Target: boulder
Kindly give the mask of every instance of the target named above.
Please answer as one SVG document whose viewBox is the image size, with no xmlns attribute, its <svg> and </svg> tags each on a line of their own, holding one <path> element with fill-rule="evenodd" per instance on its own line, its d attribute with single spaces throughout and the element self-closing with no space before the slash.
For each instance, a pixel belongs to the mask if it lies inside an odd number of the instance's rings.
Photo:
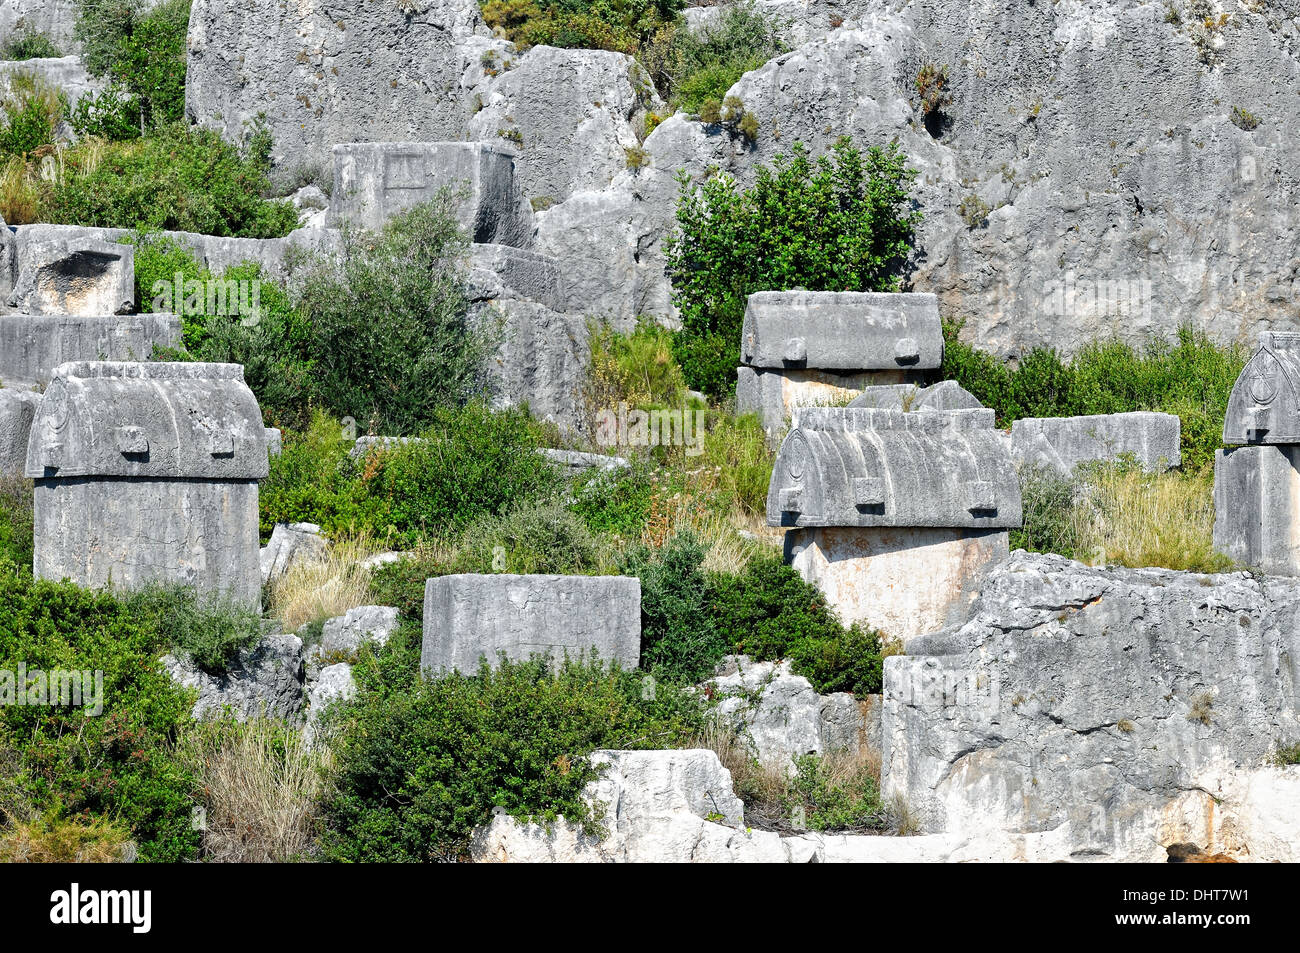
<svg viewBox="0 0 1300 953">
<path fill-rule="evenodd" d="M 227 713 L 239 720 L 260 717 L 293 718 L 301 713 L 303 698 L 303 644 L 296 635 L 279 634 L 265 637 L 253 648 L 241 651 L 235 664 L 226 672 L 215 676 L 199 668 L 187 659 L 169 655 L 162 657 L 161 663 L 174 680 L 183 687 L 197 690 L 199 696 L 192 711 L 194 718 L 220 717 Z"/>
<path fill-rule="evenodd" d="M 259 562 L 263 585 L 278 578 L 299 562 L 305 563 L 323 559 L 328 551 L 328 542 L 320 533 L 320 525 L 308 523 L 276 524 L 268 544 L 260 549 Z"/>
<path fill-rule="evenodd" d="M 363 642 L 372 641 L 381 646 L 385 644 L 397 625 L 398 610 L 392 607 L 380 606 L 362 606 L 347 611 L 346 615 L 327 620 L 322 628 L 321 653 L 324 657 L 339 656 L 355 656 Z"/>
<path fill-rule="evenodd" d="M 356 688 L 351 665 L 344 662 L 323 667 L 310 689 L 308 697 L 309 703 L 308 719 L 314 721 L 327 706 L 336 701 L 346 700 L 355 696 Z"/>
<path fill-rule="evenodd" d="M 1098 569 L 1055 556 L 1017 552 L 989 573 L 967 623 L 912 642 L 908 655 L 886 659 L 883 707 L 883 790 L 904 796 L 926 831 L 967 839 L 1005 837 L 1038 844 L 1051 858 L 1164 861 L 1167 847 L 1181 842 L 1259 860 L 1290 858 L 1293 848 L 1275 854 L 1282 830 L 1271 801 L 1277 769 L 1269 766 L 1275 748 L 1299 738 L 1300 583 L 1239 573 L 1215 576 L 1154 569 Z"/>
<path fill-rule="evenodd" d="M 489 574 L 453 574 L 427 580 L 423 612 L 422 672 L 432 675 L 453 669 L 468 674 L 478 671 L 481 658 L 494 666 L 502 653 L 510 660 L 524 660 L 535 654 L 551 656 L 552 661 L 596 655 L 605 662 L 615 662 L 628 669 L 638 666 L 640 653 L 640 581 L 634 577 Z"/>
</svg>

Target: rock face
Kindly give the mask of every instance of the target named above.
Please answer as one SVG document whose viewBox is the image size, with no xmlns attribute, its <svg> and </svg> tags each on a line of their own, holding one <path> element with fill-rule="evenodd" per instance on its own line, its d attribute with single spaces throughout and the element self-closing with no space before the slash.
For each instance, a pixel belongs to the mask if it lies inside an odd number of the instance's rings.
<svg viewBox="0 0 1300 953">
<path fill-rule="evenodd" d="M 531 213 L 516 182 L 516 151 L 490 142 L 384 142 L 340 144 L 333 148 L 334 185 L 326 223 L 332 227 L 346 221 L 360 228 L 378 229 L 395 215 L 433 198 L 440 189 L 449 188 L 462 194 L 457 207 L 460 223 L 473 242 L 523 246 L 531 239 Z"/>
<path fill-rule="evenodd" d="M 401 3 L 325 2 L 314 0 L 287 5 L 279 0 L 196 0 L 190 16 L 186 111 L 193 120 L 219 128 L 228 139 L 240 140 L 246 124 L 262 113 L 274 137 L 278 163 L 326 167 L 333 144 L 372 141 L 441 141 L 461 138 L 475 81 L 484 80 L 478 57 L 490 46 L 474 0 L 409 0 Z"/>
<path fill-rule="evenodd" d="M 1023 418 L 1013 422 L 1011 430 L 1011 452 L 1017 463 L 1043 466 L 1066 476 L 1070 476 L 1081 463 L 1115 461 L 1127 454 L 1147 470 L 1165 470 L 1181 465 L 1181 420 L 1176 415 L 1150 412 L 1129 413 L 1059 418 Z"/>
<path fill-rule="evenodd" d="M 864 711 L 871 708 L 864 702 L 861 706 L 849 692 L 820 696 L 807 679 L 791 673 L 789 661 L 755 663 L 744 655 L 724 659 L 717 678 L 711 680 L 712 687 L 722 698 L 715 713 L 747 741 L 759 763 L 793 774 L 795 767 L 793 759 L 807 754 L 824 755 L 832 751 L 855 755 L 867 744 L 870 727 Z"/>
<path fill-rule="evenodd" d="M 253 648 L 241 651 L 235 666 L 219 676 L 210 675 L 187 660 L 168 655 L 162 658 L 162 665 L 181 686 L 198 690 L 199 697 L 192 711 L 194 718 L 219 717 L 228 711 L 239 720 L 258 717 L 279 718 L 294 718 L 301 712 L 303 697 L 303 644 L 297 636 L 281 634 L 266 637 Z"/>
<path fill-rule="evenodd" d="M 1016 553 L 990 573 L 968 623 L 912 643 L 909 656 L 886 659 L 883 710 L 883 774 L 885 794 L 902 793 L 927 830 L 963 839 L 998 832 L 1018 843 L 1024 857 L 1163 861 L 1166 845 L 1182 843 L 1264 859 L 1290 859 L 1294 845 L 1279 850 L 1279 823 L 1270 804 L 1279 787 L 1294 786 L 1296 775 L 1265 766 L 1274 748 L 1300 738 L 1297 677 L 1300 587 L 1290 581 L 1237 574 L 1211 577 L 1165 570 L 1095 570 L 1059 557 Z"/>
<path fill-rule="evenodd" d="M 566 656 L 576 659 L 595 651 L 604 662 L 614 661 L 626 668 L 636 668 L 640 654 L 640 581 L 633 577 L 488 574 L 457 574 L 428 579 L 425 592 L 421 670 L 431 674 L 455 669 L 467 674 L 477 671 L 482 657 L 495 666 L 500 652 L 513 660 L 523 660 L 534 654 L 549 655 L 555 662 Z"/>
<path fill-rule="evenodd" d="M 156 582 L 192 585 L 202 592 L 253 606 L 260 604 L 261 581 L 258 559 L 258 482 L 269 473 L 265 432 L 257 400 L 244 382 L 242 366 L 231 364 L 91 362 L 61 364 L 38 405 L 30 437 L 24 474 L 35 480 L 35 576 L 45 579 L 69 579 L 85 587 L 135 587 Z"/>
</svg>

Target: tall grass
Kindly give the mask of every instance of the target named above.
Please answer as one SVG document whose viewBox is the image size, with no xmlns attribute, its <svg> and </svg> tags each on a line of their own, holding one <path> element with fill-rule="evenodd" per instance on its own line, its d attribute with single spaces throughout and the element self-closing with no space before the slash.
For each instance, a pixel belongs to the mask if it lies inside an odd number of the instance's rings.
<svg viewBox="0 0 1300 953">
<path fill-rule="evenodd" d="M 368 603 L 370 592 L 370 571 L 359 564 L 380 549 L 369 534 L 360 533 L 355 535 L 343 536 L 331 541 L 322 559 L 299 561 L 269 586 L 268 614 L 279 619 L 286 631 L 296 631 L 304 625 L 343 615 L 349 610 Z"/>
</svg>

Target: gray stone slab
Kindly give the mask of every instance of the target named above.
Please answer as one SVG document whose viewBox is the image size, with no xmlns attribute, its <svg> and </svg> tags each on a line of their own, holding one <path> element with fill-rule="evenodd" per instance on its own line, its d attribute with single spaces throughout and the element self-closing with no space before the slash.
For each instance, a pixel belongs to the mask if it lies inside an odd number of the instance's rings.
<svg viewBox="0 0 1300 953">
<path fill-rule="evenodd" d="M 181 321 L 176 315 L 165 314 L 81 316 L 0 314 L 0 382 L 20 381 L 33 382 L 50 380 L 59 365 L 74 361 L 148 361 L 156 348 L 177 347 L 181 341 Z"/>
<path fill-rule="evenodd" d="M 815 292 L 797 291 L 761 292 L 749 296 L 742 329 L 741 363 L 749 367 L 773 369 L 794 368 L 846 371 L 899 369 L 914 370 L 938 368 L 942 362 L 943 340 L 937 297 L 928 293 Z"/>
<path fill-rule="evenodd" d="M 1148 470 L 1168 469 L 1181 465 L 1181 421 L 1176 415 L 1152 412 L 1134 412 L 1108 415 L 1094 415 L 1066 418 L 1025 418 L 1014 422 L 1011 431 L 1011 451 L 1017 462 L 1046 466 L 1066 475 L 1072 474 L 1077 466 L 1084 463 L 1115 461 L 1127 453 Z"/>
<path fill-rule="evenodd" d="M 1300 444 L 1300 333 L 1266 332 L 1260 336 L 1259 345 L 1239 376 L 1231 392 L 1225 417 L 1223 440 L 1228 445 L 1261 444 Z"/>
<path fill-rule="evenodd" d="M 925 386 L 913 383 L 876 385 L 865 388 L 861 394 L 849 403 L 848 407 L 863 407 L 913 412 L 933 410 L 945 411 L 949 410 L 978 409 L 984 406 L 974 395 L 964 389 L 956 381 L 948 380 Z"/>
<path fill-rule="evenodd" d="M 15 281 L 8 299 L 9 307 L 26 314 L 49 314 L 85 316 L 126 314 L 135 311 L 134 266 L 134 250 L 132 246 L 83 235 L 66 234 L 61 237 L 18 242 L 15 255 Z"/>
<path fill-rule="evenodd" d="M 1300 446 L 1269 445 L 1232 448 L 1216 452 L 1214 496 L 1215 505 L 1214 548 L 1242 565 L 1256 568 L 1270 574 L 1293 576 L 1300 575 Z"/>
<path fill-rule="evenodd" d="M 594 651 L 603 661 L 613 661 L 628 669 L 638 666 L 640 651 L 640 581 L 632 577 L 486 574 L 457 574 L 430 579 L 426 582 L 421 669 L 430 674 L 455 669 L 467 674 L 478 670 L 481 658 L 494 666 L 501 652 L 510 660 L 524 660 L 537 653 L 553 659 L 587 657 Z"/>
<path fill-rule="evenodd" d="M 24 472 L 27 449 L 32 423 L 41 394 L 33 390 L 14 387 L 0 388 L 0 476 L 21 476 Z"/>
</svg>

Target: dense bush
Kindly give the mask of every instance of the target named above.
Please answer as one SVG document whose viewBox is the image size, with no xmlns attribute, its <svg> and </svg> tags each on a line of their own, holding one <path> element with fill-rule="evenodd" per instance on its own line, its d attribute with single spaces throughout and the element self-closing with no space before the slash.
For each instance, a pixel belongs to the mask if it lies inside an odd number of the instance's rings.
<svg viewBox="0 0 1300 953">
<path fill-rule="evenodd" d="M 907 192 L 914 174 L 897 145 L 870 148 L 864 157 L 848 138 L 841 138 L 829 153 L 813 158 L 800 143 L 759 170 L 756 184 L 743 192 L 728 175 L 714 176 L 697 189 L 687 176 L 680 179 L 676 232 L 667 241 L 668 270 L 683 323 L 674 347 L 689 384 L 719 397 L 734 390 L 742 320 L 748 295 L 756 291 L 798 288 L 835 291 L 895 290 L 908 252 L 920 213 L 909 210 Z"/>
<path fill-rule="evenodd" d="M 8 559 L 13 565 L 30 569 L 33 564 L 34 549 L 33 524 L 33 484 L 31 480 L 15 476 L 0 476 L 0 563 Z"/>
<path fill-rule="evenodd" d="M 81 56 L 89 72 L 95 77 L 106 77 L 119 87 L 121 100 L 131 114 L 139 131 L 183 119 L 187 60 L 187 37 L 191 0 L 166 0 L 148 10 L 129 0 L 79 0 L 79 16 L 75 31 L 82 48 Z"/>
<path fill-rule="evenodd" d="M 684 5 L 683 0 L 487 0 L 481 8 L 485 22 L 522 48 L 537 45 L 547 45 L 556 47 L 608 50 L 634 55 L 658 32 L 675 18 Z"/>
<path fill-rule="evenodd" d="M 604 548 L 580 517 L 557 500 L 543 502 L 515 504 L 499 516 L 485 516 L 468 527 L 459 538 L 460 551 L 455 564 L 456 571 L 473 573 L 504 572 L 518 574 L 550 574 L 571 575 L 599 573 L 605 563 Z"/>
<path fill-rule="evenodd" d="M 447 538 L 483 517 L 503 514 L 515 506 L 549 498 L 562 482 L 555 466 L 537 452 L 539 428 L 523 410 L 495 411 L 477 403 L 435 412 L 433 427 L 418 440 L 393 448 L 376 448 L 360 460 L 348 457 L 351 442 L 341 439 L 339 424 L 320 414 L 306 434 L 287 434 L 283 453 L 272 460 L 269 478 L 260 485 L 262 535 L 268 535 L 276 522 L 312 521 L 327 531 L 366 531 L 394 546 L 412 546 L 425 539 Z"/>
<path fill-rule="evenodd" d="M 782 37 L 784 25 L 760 12 L 752 0 L 723 7 L 704 27 L 692 31 L 681 19 L 659 33 L 643 52 L 643 56 L 660 92 L 672 106 L 693 113 L 717 112 L 725 99 L 727 91 L 747 72 L 755 69 L 788 49 Z"/>
<path fill-rule="evenodd" d="M 0 46 L 0 61 L 18 61 L 39 58 L 61 57 L 63 53 L 49 37 L 22 23 L 21 18 L 18 27 Z"/>
<path fill-rule="evenodd" d="M 0 705 L 0 747 L 18 752 L 22 764 L 15 782 L 33 815 L 83 821 L 105 816 L 130 829 L 143 860 L 174 861 L 193 855 L 199 836 L 191 827 L 190 807 L 193 779 L 174 757 L 173 742 L 189 717 L 190 699 L 157 664 L 158 655 L 169 648 L 155 613 L 138 611 L 110 596 L 69 585 L 33 580 L 30 573 L 0 563 L 0 669 L 14 671 L 21 662 L 29 670 L 101 671 L 103 675 L 103 712 L 97 717 L 87 717 L 80 708 L 29 705 Z"/>
<path fill-rule="evenodd" d="M 1051 552 L 1071 558 L 1090 559 L 1092 554 L 1081 552 L 1084 545 L 1080 528 L 1073 519 L 1073 508 L 1081 487 L 1076 480 L 1062 476 L 1048 467 L 1025 465 L 1019 473 L 1022 496 L 1023 526 L 1010 530 L 1010 545 L 1012 549 L 1024 549 L 1031 552 Z"/>
<path fill-rule="evenodd" d="M 167 586 L 158 585 L 145 588 L 121 599 L 129 610 L 142 618 L 156 619 L 160 643 L 190 656 L 194 663 L 211 674 L 224 673 L 236 659 L 240 650 L 250 648 L 258 642 L 264 631 L 259 612 L 242 606 L 201 599 L 192 588 L 177 585 Z"/>
<path fill-rule="evenodd" d="M 1189 326 L 1180 328 L 1174 341 L 1154 339 L 1141 349 L 1118 340 L 1092 342 L 1068 360 L 1049 347 L 1030 350 L 1013 366 L 960 340 L 961 323 L 946 323 L 942 376 L 956 381 L 996 412 L 999 426 L 1008 427 L 1016 418 L 1114 413 L 1147 410 L 1177 414 L 1182 422 L 1182 452 L 1184 469 L 1198 469 L 1212 464 L 1214 452 L 1221 444 L 1221 432 L 1229 394 L 1249 354 L 1239 345 L 1220 347 Z"/>
<path fill-rule="evenodd" d="M 373 432 L 394 435 L 414 433 L 429 425 L 438 409 L 461 404 L 482 392 L 486 360 L 498 338 L 483 322 L 471 322 L 461 261 L 467 239 L 455 215 L 455 194 L 445 189 L 432 200 L 394 218 L 381 233 L 353 232 L 345 234 L 340 256 L 320 257 L 302 280 L 301 303 L 310 327 L 310 354 L 322 405 L 338 414 L 352 416 Z"/>
<path fill-rule="evenodd" d="M 791 658 L 793 671 L 808 678 L 819 692 L 847 691 L 862 695 L 880 691 L 884 651 L 879 634 L 842 625 L 817 588 L 806 582 L 775 553 L 753 558 L 739 575 L 703 570 L 704 548 L 691 535 L 679 535 L 658 550 L 635 546 L 624 556 L 623 572 L 640 577 L 642 589 L 642 666 L 664 679 L 696 683 L 708 677 L 724 654 L 744 653 L 760 661 Z"/>
<path fill-rule="evenodd" d="M 42 208 L 44 220 L 57 224 L 187 231 L 223 236 L 266 238 L 284 236 L 297 225 L 297 213 L 290 203 L 265 201 L 261 196 L 268 191 L 269 143 L 263 136 L 252 139 L 245 153 L 223 140 L 217 132 L 174 123 L 134 142 L 115 143 L 107 147 L 95 140 L 80 144 L 64 154 L 62 177 L 51 186 Z"/>
<path fill-rule="evenodd" d="M 57 129 L 68 109 L 67 97 L 60 91 L 52 87 L 39 75 L 19 69 L 9 76 L 8 92 L 0 103 L 0 111 L 3 115 L 3 124 L 0 128 L 0 154 L 27 158 L 32 153 L 55 142 Z"/>
<path fill-rule="evenodd" d="M 697 696 L 660 684 L 653 693 L 643 691 L 643 675 L 591 664 L 566 663 L 553 675 L 544 660 L 515 663 L 503 661 L 498 672 L 484 668 L 472 675 L 451 674 L 432 680 L 418 678 L 419 629 L 403 628 L 376 655 L 364 654 L 356 670 L 359 692 L 354 701 L 336 707 L 328 718 L 335 729 L 336 791 L 325 804 L 323 847 L 330 858 L 348 861 L 424 861 L 455 858 L 464 852 L 470 833 L 500 807 L 515 817 L 591 819 L 580 792 L 598 774 L 586 758 L 596 748 L 661 748 L 677 746 L 696 735 L 704 725 L 704 705 Z"/>
</svg>

